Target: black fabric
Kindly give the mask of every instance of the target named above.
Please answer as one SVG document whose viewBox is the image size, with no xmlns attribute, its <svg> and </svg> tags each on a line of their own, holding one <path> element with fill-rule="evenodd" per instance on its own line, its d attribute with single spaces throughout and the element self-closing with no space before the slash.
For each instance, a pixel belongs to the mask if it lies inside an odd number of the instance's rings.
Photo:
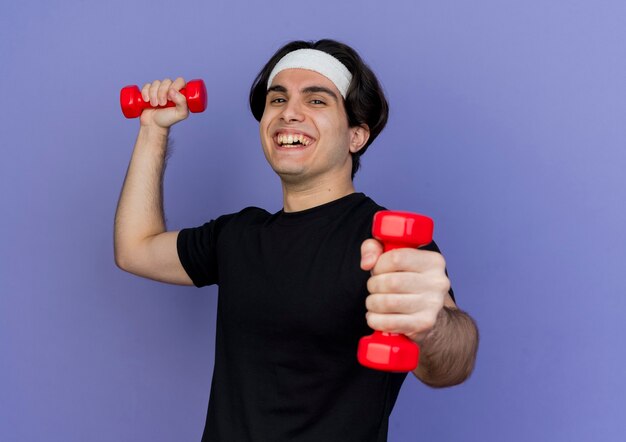
<svg viewBox="0 0 626 442">
<path fill-rule="evenodd" d="M 305 442 L 386 441 L 388 419 L 406 374 L 380 372 L 360 366 L 355 358 L 359 337 L 372 333 L 365 321 L 366 283 L 370 273 L 360 270 L 360 245 L 371 233 L 372 217 L 376 211 L 384 209 L 363 194 L 355 193 L 334 201 L 302 212 L 270 214 L 260 208 L 247 208 L 236 214 L 226 215 L 197 228 L 181 230 L 178 239 L 178 253 L 184 267 L 196 286 L 219 284 L 215 364 L 203 442 L 290 441 Z M 439 251 L 432 242 L 426 249 Z"/>
</svg>

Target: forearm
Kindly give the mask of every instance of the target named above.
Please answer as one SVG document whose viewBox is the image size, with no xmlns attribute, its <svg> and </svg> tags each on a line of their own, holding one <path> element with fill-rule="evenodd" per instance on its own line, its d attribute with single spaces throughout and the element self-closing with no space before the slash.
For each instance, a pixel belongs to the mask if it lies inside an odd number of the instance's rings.
<svg viewBox="0 0 626 442">
<path fill-rule="evenodd" d="M 122 188 L 115 217 L 114 236 L 115 257 L 118 262 L 128 255 L 139 242 L 151 236 L 164 232 L 166 228 L 163 210 L 163 194 L 162 190 L 167 151 L 167 142 L 169 130 L 158 127 L 146 126 L 141 126 Z"/>
<path fill-rule="evenodd" d="M 420 361 L 418 367 L 413 371 L 414 375 L 427 385 L 438 388 L 456 385 L 465 381 L 473 371 L 478 345 L 478 330 L 475 323 L 469 315 L 459 309 L 444 307 L 439 313 L 434 327 L 421 343 L 420 348 Z"/>
</svg>

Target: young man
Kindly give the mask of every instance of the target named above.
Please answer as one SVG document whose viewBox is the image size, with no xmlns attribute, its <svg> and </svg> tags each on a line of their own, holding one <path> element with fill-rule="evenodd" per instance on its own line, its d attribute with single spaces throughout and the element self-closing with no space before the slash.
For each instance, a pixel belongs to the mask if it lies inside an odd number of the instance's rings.
<svg viewBox="0 0 626 442">
<path fill-rule="evenodd" d="M 462 383 L 472 371 L 477 347 L 477 329 L 469 316 L 456 308 L 442 256 L 434 242 L 422 249 L 400 249 L 383 253 L 381 243 L 370 238 L 373 213 L 383 208 L 353 188 L 352 179 L 359 166 L 359 158 L 387 123 L 387 102 L 375 76 L 352 48 L 329 39 L 313 42 L 294 41 L 277 51 L 256 78 L 250 93 L 251 110 L 260 124 L 260 137 L 266 159 L 282 181 L 284 208 L 275 214 L 253 207 L 215 219 L 197 228 L 167 233 L 162 208 L 162 183 L 169 128 L 189 115 L 184 97 L 178 92 L 185 84 L 183 79 L 156 81 L 142 87 L 143 99 L 157 105 L 172 100 L 177 107 L 142 112 L 139 133 L 121 195 L 115 221 L 115 258 L 119 267 L 134 274 L 170 283 L 201 286 L 219 284 L 215 365 L 203 441 L 386 441 L 389 416 L 406 374 L 377 371 L 360 366 L 355 358 L 358 340 L 372 329 L 404 334 L 421 346 L 420 364 L 413 374 L 434 388 Z"/>
</svg>

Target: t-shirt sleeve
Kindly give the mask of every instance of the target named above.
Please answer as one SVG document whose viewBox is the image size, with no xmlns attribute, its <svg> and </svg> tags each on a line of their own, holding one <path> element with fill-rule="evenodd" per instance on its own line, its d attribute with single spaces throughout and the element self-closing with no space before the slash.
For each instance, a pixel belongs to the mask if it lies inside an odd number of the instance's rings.
<svg viewBox="0 0 626 442">
<path fill-rule="evenodd" d="M 226 215 L 194 228 L 187 228 L 180 231 L 177 238 L 177 249 L 179 258 L 183 267 L 191 279 L 195 286 L 200 287 L 219 283 L 218 276 L 218 259 L 217 246 L 220 233 L 224 226 L 233 215 Z"/>
<path fill-rule="evenodd" d="M 191 228 L 187 228 L 180 231 L 177 238 L 177 249 L 179 258 L 183 267 L 196 287 L 201 287 L 217 283 L 217 260 L 216 247 L 217 241 L 215 227 L 216 221 L 213 220 L 199 227 Z"/>
</svg>

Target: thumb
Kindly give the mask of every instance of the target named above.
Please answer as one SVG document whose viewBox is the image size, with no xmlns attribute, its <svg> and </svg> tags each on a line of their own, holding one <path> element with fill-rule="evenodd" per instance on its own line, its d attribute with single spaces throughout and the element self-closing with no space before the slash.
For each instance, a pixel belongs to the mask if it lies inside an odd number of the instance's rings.
<svg viewBox="0 0 626 442">
<path fill-rule="evenodd" d="M 378 241 L 374 239 L 367 239 L 362 243 L 361 248 L 361 261 L 360 265 L 362 270 L 369 271 L 374 267 L 380 256 L 383 252 L 383 245 Z"/>
<path fill-rule="evenodd" d="M 177 107 L 180 107 L 184 105 L 185 109 L 187 105 L 186 102 L 186 97 L 174 88 L 170 88 L 168 91 L 168 99 L 176 104 Z"/>
</svg>

